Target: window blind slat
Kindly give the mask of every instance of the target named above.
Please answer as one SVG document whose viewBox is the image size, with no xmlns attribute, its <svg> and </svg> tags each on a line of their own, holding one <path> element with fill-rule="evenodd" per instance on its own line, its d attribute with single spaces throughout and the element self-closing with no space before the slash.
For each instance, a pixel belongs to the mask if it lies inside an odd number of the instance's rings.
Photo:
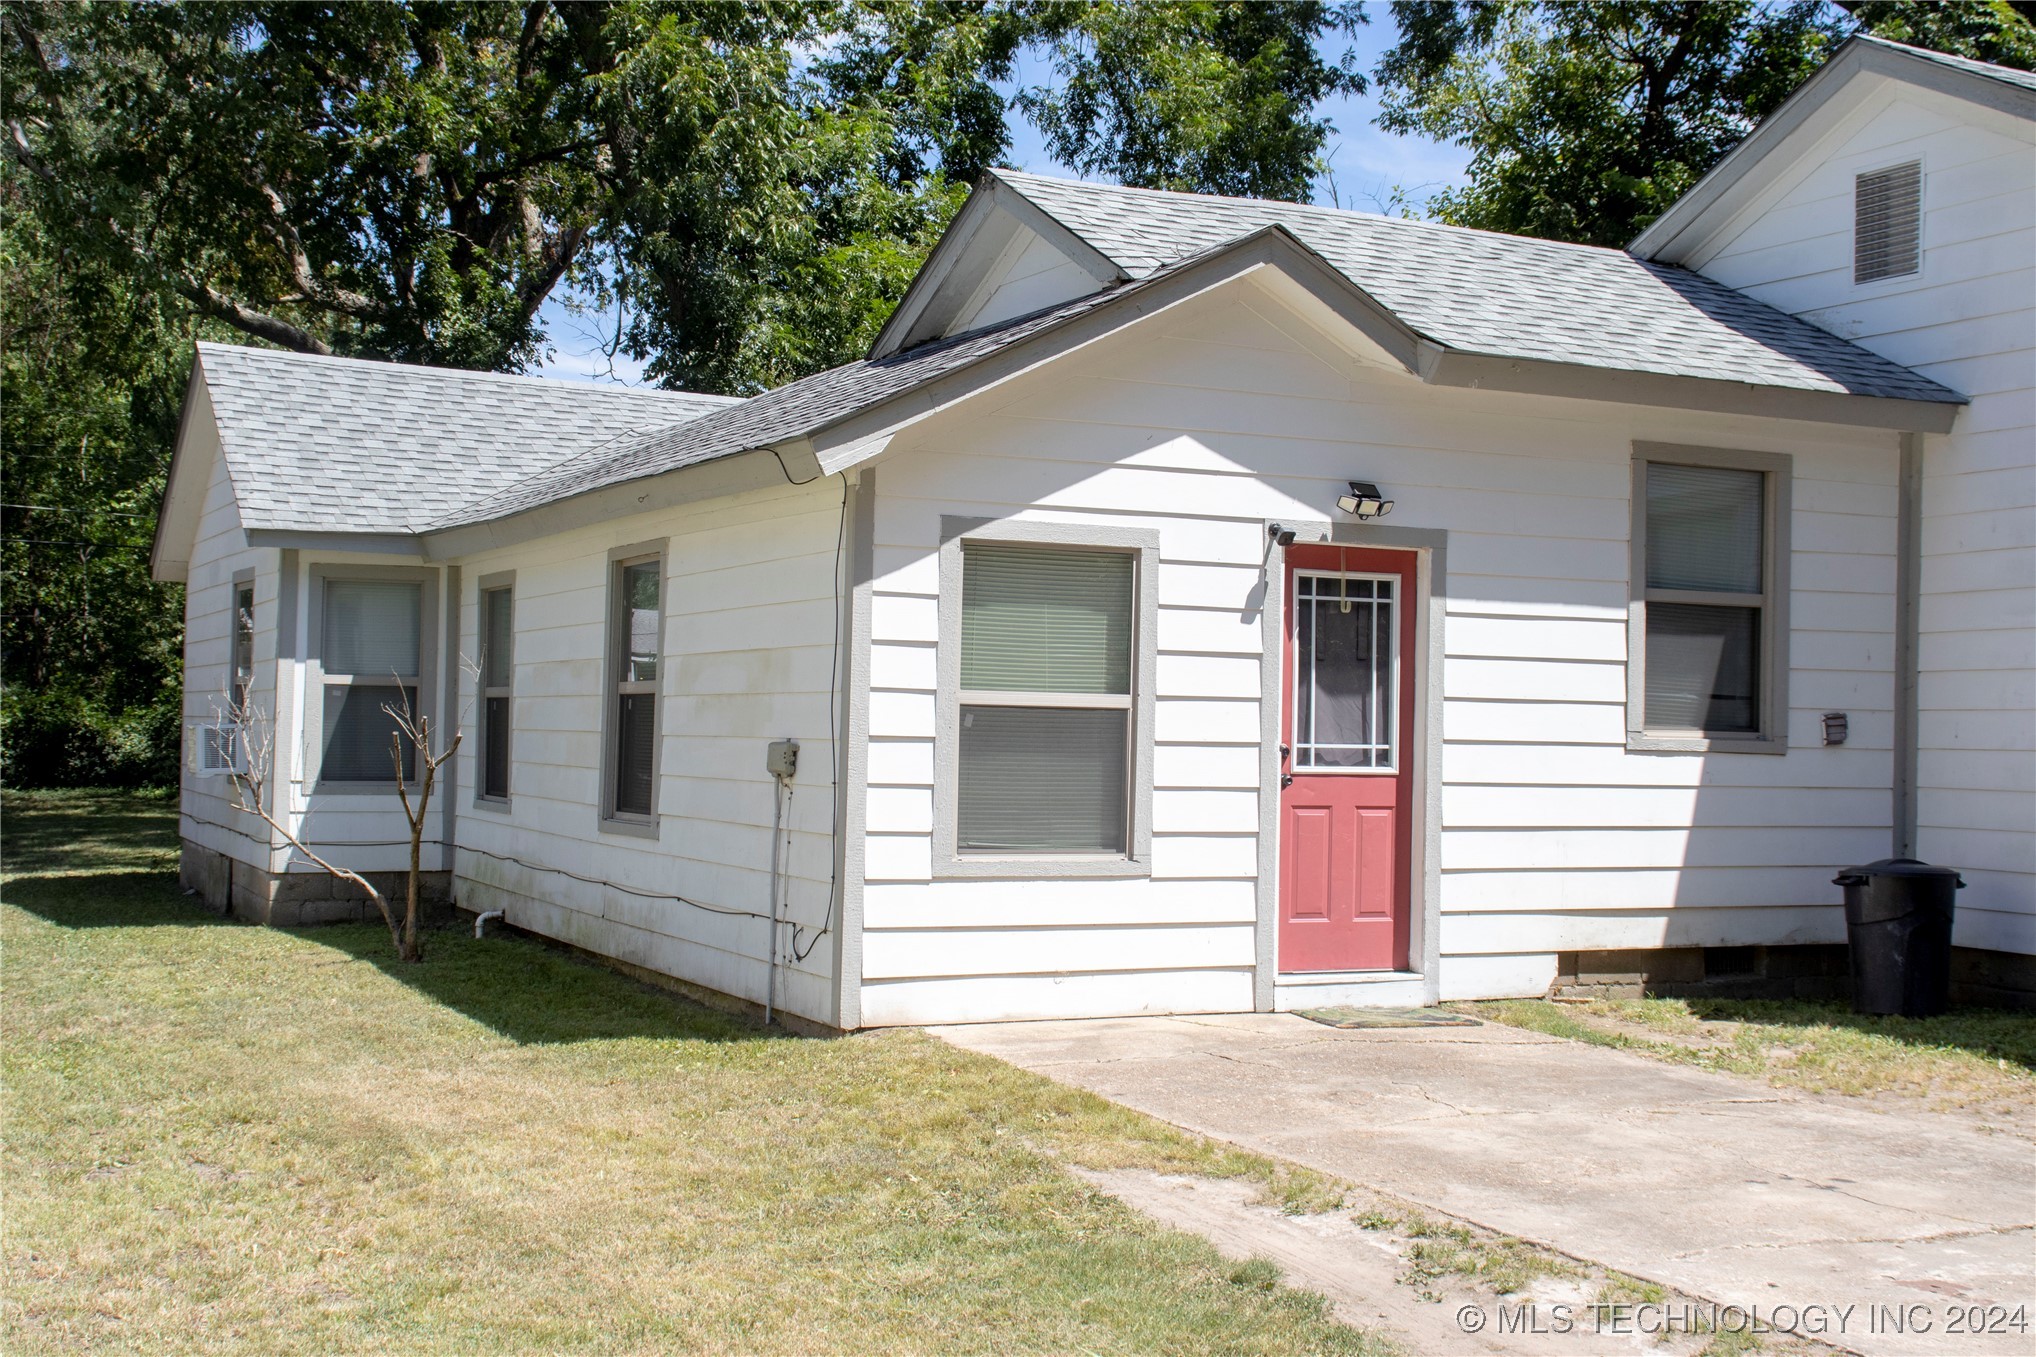
<svg viewBox="0 0 2036 1357">
<path fill-rule="evenodd" d="M 957 841 L 964 852 L 1126 852 L 1127 711 L 1119 710 L 964 706 L 961 712 Z"/>
<path fill-rule="evenodd" d="M 319 775 L 321 781 L 392 783 L 395 771 L 391 742 L 398 737 L 398 726 L 389 709 L 401 710 L 406 691 L 414 704 L 417 692 L 396 686 L 358 683 L 326 685 L 324 699 L 324 746 Z M 401 740 L 404 780 L 415 778 L 415 747 L 409 740 Z"/>
<path fill-rule="evenodd" d="M 1649 603 L 1646 618 L 1645 709 L 1649 729 L 1697 731 L 1707 733 L 1752 733 L 1760 731 L 1759 674 L 1759 609 L 1673 604 Z"/>
<path fill-rule="evenodd" d="M 511 699 L 504 697 L 489 697 L 484 700 L 484 751 L 482 796 L 505 799 L 508 795 L 509 772 L 508 739 Z"/>
<path fill-rule="evenodd" d="M 410 678 L 418 676 L 421 626 L 421 587 L 418 583 L 335 579 L 326 581 L 322 663 L 327 673 L 379 678 L 392 675 Z"/>
<path fill-rule="evenodd" d="M 961 687 L 972 690 L 1129 694 L 1130 688 L 1133 612 L 1133 562 L 1130 554 L 985 544 L 964 549 Z"/>
<path fill-rule="evenodd" d="M 1649 587 L 1758 594 L 1762 592 L 1764 475 L 1757 471 L 1649 463 L 1646 478 L 1646 582 Z"/>
<path fill-rule="evenodd" d="M 615 810 L 622 814 L 649 815 L 653 802 L 655 731 L 655 695 L 647 694 L 624 694 L 618 699 Z"/>
</svg>

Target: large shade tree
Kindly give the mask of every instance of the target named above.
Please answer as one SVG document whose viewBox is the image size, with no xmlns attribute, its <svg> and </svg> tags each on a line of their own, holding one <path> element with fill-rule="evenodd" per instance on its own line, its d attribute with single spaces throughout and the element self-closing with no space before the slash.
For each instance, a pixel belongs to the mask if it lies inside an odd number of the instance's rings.
<svg viewBox="0 0 2036 1357">
<path fill-rule="evenodd" d="M 1400 38 L 1378 67 L 1383 127 L 1461 144 L 1471 152 L 1466 182 L 1430 203 L 1433 215 L 1461 225 L 1603 245 L 1622 245 L 1664 210 L 1820 65 L 1845 36 L 1860 31 L 2024 69 L 2036 64 L 2035 4 L 1997 0 L 1942 4 L 1892 0 L 1830 6 L 1817 0 L 1601 0 L 1590 4 L 1513 0 L 1394 0 Z"/>
<path fill-rule="evenodd" d="M 175 762 L 178 591 L 149 583 L 145 553 L 195 336 L 494 370 L 525 371 L 546 356 L 548 300 L 613 318 L 609 339 L 670 386 L 747 393 L 861 355 L 977 174 L 1009 154 L 1008 117 L 1032 118 L 1056 159 L 1132 183 L 1305 199 L 1329 128 L 1320 101 L 1364 85 L 1351 60 L 1321 56 L 1363 19 L 1357 4 L 1012 0 L 758 0 L 746 4 L 595 0 L 579 3 L 16 3 L 0 7 L 0 447 L 4 460 L 4 750 L 9 781 L 160 778 Z"/>
<path fill-rule="evenodd" d="M 1054 155 L 1129 182 L 1305 198 L 1328 126 L 1314 111 L 1324 96 L 1363 86 L 1349 62 L 1325 62 L 1316 43 L 1361 21 L 1357 5 L 783 0 L 738 5 L 619 0 L 590 3 L 249 4 L 15 4 L 5 11 L 5 135 L 28 202 L 66 248 L 92 253 L 230 328 L 282 346 L 514 371 L 542 356 L 541 307 L 558 292 L 625 316 L 618 339 L 661 379 L 689 387 L 750 391 L 856 355 L 975 176 L 1008 151 L 1007 111 L 1034 117 Z M 1029 50 L 1052 75 L 1039 88 L 1010 89 L 1015 60 Z"/>
</svg>

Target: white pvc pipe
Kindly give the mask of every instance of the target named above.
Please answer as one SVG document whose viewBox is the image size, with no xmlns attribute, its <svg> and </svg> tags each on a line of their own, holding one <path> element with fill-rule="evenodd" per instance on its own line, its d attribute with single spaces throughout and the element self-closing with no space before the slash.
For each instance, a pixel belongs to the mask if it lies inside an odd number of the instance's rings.
<svg viewBox="0 0 2036 1357">
<path fill-rule="evenodd" d="M 474 924 L 474 936 L 477 940 L 482 938 L 485 923 L 490 919 L 504 919 L 504 910 L 494 910 L 481 913 L 477 915 Z"/>
</svg>

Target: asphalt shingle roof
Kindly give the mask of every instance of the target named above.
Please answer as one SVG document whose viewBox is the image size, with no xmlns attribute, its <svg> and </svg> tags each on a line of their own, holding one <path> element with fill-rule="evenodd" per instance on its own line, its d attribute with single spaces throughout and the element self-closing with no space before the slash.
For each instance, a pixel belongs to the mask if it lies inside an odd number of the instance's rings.
<svg viewBox="0 0 2036 1357">
<path fill-rule="evenodd" d="M 1005 182 L 1117 264 L 1132 281 L 1009 322 L 826 371 L 746 400 L 294 355 L 206 343 L 200 354 L 247 526 L 359 532 L 426 532 L 491 521 L 580 494 L 810 435 L 1144 287 L 1269 227 L 1284 229 L 1421 335 L 1453 351 L 1805 391 L 1941 402 L 1962 398 L 1922 376 L 1701 275 L 1616 251 L 1289 203 L 1140 190 L 998 171 Z"/>
<path fill-rule="evenodd" d="M 570 454 L 647 430 L 668 428 L 739 403 L 735 398 L 315 356 L 205 342 L 198 345 L 200 370 L 216 416 L 243 523 L 247 528 L 380 533 L 417 531 L 465 504 L 530 476 Z"/>
<path fill-rule="evenodd" d="M 683 425 L 593 449 L 555 465 L 525 481 L 475 500 L 432 526 L 440 529 L 496 519 L 609 485 L 658 474 L 804 436 L 1114 300 L 1139 285 L 1125 285 L 994 326 L 927 343 L 884 359 L 856 361 L 801 379 Z"/>
<path fill-rule="evenodd" d="M 1933 401 L 1956 400 L 1955 393 L 1897 364 L 1695 272 L 1643 261 L 1620 250 L 1570 244 L 1301 204 L 1135 189 L 999 171 L 997 176 L 1135 278 L 1174 260 L 1274 223 L 1287 229 L 1411 328 L 1442 345 L 1472 353 L 1806 390 Z"/>
</svg>

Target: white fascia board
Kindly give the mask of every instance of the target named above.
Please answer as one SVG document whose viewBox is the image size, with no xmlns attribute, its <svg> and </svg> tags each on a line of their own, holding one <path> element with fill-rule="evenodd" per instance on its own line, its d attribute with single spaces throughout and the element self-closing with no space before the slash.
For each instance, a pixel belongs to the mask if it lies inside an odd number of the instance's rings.
<svg viewBox="0 0 2036 1357">
<path fill-rule="evenodd" d="M 1025 341 L 813 433 L 810 441 L 824 473 L 840 472 L 878 456 L 900 432 L 960 402 L 1021 377 L 1140 322 L 1174 310 L 1231 283 L 1250 280 L 1264 292 L 1292 306 L 1300 293 L 1332 311 L 1360 334 L 1377 361 L 1415 375 L 1423 338 L 1281 227 L 1264 228 L 1179 273 L 1126 293 L 1124 300 L 1097 307 Z"/>
<path fill-rule="evenodd" d="M 283 528 L 247 528 L 245 534 L 251 546 L 301 550 L 317 553 L 351 553 L 368 555 L 402 557 L 421 564 L 425 558 L 419 535 L 404 532 L 376 533 L 332 531 Z"/>
<path fill-rule="evenodd" d="M 993 172 L 986 172 L 941 238 L 871 348 L 869 358 L 880 359 L 942 334 L 973 296 L 1022 228 L 1031 231 L 1093 278 L 1098 289 L 1130 280 L 1128 273 Z"/>
<path fill-rule="evenodd" d="M 1845 46 L 1627 247 L 1638 258 L 1668 263 L 1688 263 L 1715 230 L 1730 219 L 1858 105 L 1891 82 L 1924 89 L 2024 121 L 2036 120 L 2036 92 L 1939 63 L 1888 45 L 1854 39 Z"/>
<path fill-rule="evenodd" d="M 202 353 L 195 356 L 173 447 L 173 453 L 157 515 L 150 556 L 151 577 L 158 582 L 177 583 L 185 582 L 215 460 L 223 456 L 220 433 L 202 372 Z"/>
</svg>

